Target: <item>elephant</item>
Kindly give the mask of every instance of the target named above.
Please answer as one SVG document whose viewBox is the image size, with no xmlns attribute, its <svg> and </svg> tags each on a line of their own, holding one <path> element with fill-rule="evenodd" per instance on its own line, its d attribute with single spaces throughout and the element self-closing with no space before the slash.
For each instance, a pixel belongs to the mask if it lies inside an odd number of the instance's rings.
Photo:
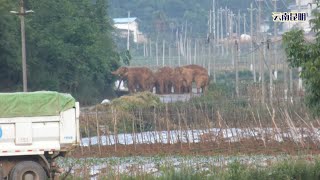
<svg viewBox="0 0 320 180">
<path fill-rule="evenodd" d="M 111 72 L 112 74 L 120 77 L 120 82 L 123 80 L 127 80 L 128 84 L 128 88 L 130 93 L 134 93 L 136 91 L 150 91 L 154 82 L 154 78 L 153 73 L 149 68 L 143 67 L 121 67 L 116 70 L 117 71 Z"/>
<path fill-rule="evenodd" d="M 166 66 L 156 70 L 158 71 L 154 73 L 155 81 L 156 92 L 160 94 L 167 93 L 171 93 L 171 89 L 173 84 L 173 80 L 172 82 L 174 70 L 171 68 Z"/>
<path fill-rule="evenodd" d="M 183 68 L 191 69 L 193 71 L 192 75 L 193 77 L 193 81 L 195 82 L 197 89 L 197 93 L 200 93 L 200 89 L 202 89 L 202 93 L 204 93 L 207 89 L 207 87 L 209 83 L 209 77 L 207 69 L 204 68 L 198 65 L 192 64 L 190 65 L 183 66 Z"/>
<path fill-rule="evenodd" d="M 176 67 L 174 70 L 173 77 L 172 81 L 173 79 L 175 93 L 192 92 L 192 88 L 193 74 L 193 70 L 191 69 L 180 67 Z"/>
</svg>

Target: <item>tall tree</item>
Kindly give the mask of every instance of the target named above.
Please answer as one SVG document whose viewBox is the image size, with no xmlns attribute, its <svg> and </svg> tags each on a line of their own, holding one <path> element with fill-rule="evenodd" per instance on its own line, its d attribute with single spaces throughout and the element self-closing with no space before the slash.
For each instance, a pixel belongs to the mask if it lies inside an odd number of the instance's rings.
<svg viewBox="0 0 320 180">
<path fill-rule="evenodd" d="M 319 52 L 320 46 L 320 14 L 318 11 L 314 11 L 313 14 L 315 18 L 311 22 L 313 31 L 316 32 L 315 42 L 311 42 L 307 41 L 304 37 L 303 30 L 298 30 L 296 29 L 286 33 L 283 36 L 283 41 L 290 66 L 295 67 L 301 67 L 302 70 L 300 75 L 304 81 L 306 89 L 306 103 L 310 108 L 315 115 L 320 116 L 320 50 Z"/>
<path fill-rule="evenodd" d="M 10 10 L 14 10 L 16 9 L 15 5 L 17 4 L 9 0 L 0 0 L 0 59 L 0 91 L 18 90 L 19 88 L 16 84 L 20 84 L 22 78 L 21 67 L 21 54 L 20 45 L 21 41 L 20 36 L 20 23 L 14 15 L 9 13 Z"/>
</svg>

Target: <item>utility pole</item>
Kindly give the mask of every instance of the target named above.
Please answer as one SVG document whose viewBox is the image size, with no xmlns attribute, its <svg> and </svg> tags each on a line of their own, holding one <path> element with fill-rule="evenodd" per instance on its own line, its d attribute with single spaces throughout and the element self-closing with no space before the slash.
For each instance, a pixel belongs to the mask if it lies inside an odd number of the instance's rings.
<svg viewBox="0 0 320 180">
<path fill-rule="evenodd" d="M 216 32 L 216 19 L 215 4 L 215 0 L 212 0 L 213 4 L 212 5 L 212 15 L 213 13 L 212 18 L 213 32 L 213 36 L 215 43 L 217 39 Z"/>
<path fill-rule="evenodd" d="M 229 9 L 228 11 L 227 7 L 225 7 L 224 11 L 225 17 L 224 15 L 225 19 L 225 40 L 224 45 L 226 45 L 226 55 L 229 55 L 229 47 L 228 49 L 229 45 L 228 43 L 229 35 L 229 22 L 230 24 L 229 19 Z"/>
<path fill-rule="evenodd" d="M 262 0 L 257 0 L 258 2 L 258 18 L 257 16 L 258 20 L 258 24 L 257 22 L 258 26 L 256 29 L 257 29 L 257 35 L 259 36 L 256 36 L 262 38 L 260 37 L 261 35 L 261 12 L 262 10 L 261 5 L 261 1 L 264 1 Z"/>
<path fill-rule="evenodd" d="M 237 35 L 240 39 L 241 32 L 240 27 L 240 18 L 241 14 L 240 16 L 240 10 L 238 10 L 238 23 L 237 27 L 238 25 L 237 31 L 238 31 Z"/>
<path fill-rule="evenodd" d="M 228 13 L 229 9 L 228 11 L 227 7 L 225 7 L 224 11 L 225 13 L 225 17 L 224 15 L 225 19 L 225 30 L 226 38 L 228 38 L 229 34 L 228 36 L 229 28 L 229 22 L 230 24 L 229 19 L 229 11 Z"/>
<path fill-rule="evenodd" d="M 11 11 L 9 12 L 17 15 L 20 17 L 21 29 L 21 37 L 22 61 L 22 71 L 23 87 L 23 91 L 26 92 L 28 91 L 27 82 L 27 73 L 26 56 L 26 48 L 25 31 L 25 17 L 28 13 L 32 13 L 35 11 L 31 10 L 27 10 L 26 12 L 24 5 L 24 0 L 20 0 L 19 4 L 20 6 L 20 10 L 19 12 L 15 11 Z"/>
<path fill-rule="evenodd" d="M 251 2 L 250 7 L 249 9 L 248 7 L 248 11 L 250 11 L 250 28 L 251 44 L 251 61 L 250 68 L 252 72 L 253 70 L 253 79 L 255 83 L 256 81 L 256 71 L 255 62 L 253 48 L 253 11 L 257 9 L 255 9 L 253 8 L 253 4 Z"/>
<path fill-rule="evenodd" d="M 212 22 L 211 17 L 212 13 L 211 15 L 211 10 L 209 10 L 209 32 L 211 36 L 212 30 Z"/>
<path fill-rule="evenodd" d="M 231 40 L 232 39 L 233 29 L 233 19 L 234 15 L 231 11 L 231 13 L 229 17 L 230 21 L 228 22 L 230 22 L 229 27 L 229 32 L 230 30 L 229 35 L 229 39 Z M 235 65 L 234 60 L 235 62 L 234 57 L 234 52 L 232 52 L 233 54 L 232 63 L 233 67 Z M 231 41 L 231 47 L 233 43 Z M 233 49 L 235 48 L 230 48 Z"/>
<path fill-rule="evenodd" d="M 287 101 L 288 99 L 288 65 L 285 61 L 284 64 L 284 71 L 283 69 L 284 73 L 284 100 Z"/>
<path fill-rule="evenodd" d="M 149 52 L 150 50 L 149 56 L 152 57 L 152 48 L 151 44 L 151 42 L 152 44 L 151 39 L 149 39 Z"/>
<path fill-rule="evenodd" d="M 239 79 L 238 68 L 238 64 L 240 55 L 239 44 L 236 39 L 235 42 L 235 49 L 237 54 L 236 57 L 235 65 L 234 68 L 235 66 L 236 80 L 236 96 L 239 97 Z"/>
<path fill-rule="evenodd" d="M 262 94 L 261 99 L 262 97 L 261 102 L 264 103 L 265 101 L 265 84 L 264 80 L 265 82 L 264 75 L 264 62 L 266 59 L 266 37 L 264 37 L 264 41 L 262 42 L 263 44 L 263 51 L 262 58 L 260 58 L 260 69 L 261 85 L 261 90 Z"/>
<path fill-rule="evenodd" d="M 274 62 L 274 71 L 275 69 L 274 74 L 275 80 L 277 80 L 277 74 L 278 62 L 276 50 L 277 48 L 276 49 L 277 43 L 276 44 L 277 38 L 277 22 L 274 22 L 274 47 L 273 45 L 274 49 L 273 47 L 274 60 L 275 64 Z M 279 0 L 273 0 L 274 2 L 274 12 L 277 12 L 277 1 Z"/>
<path fill-rule="evenodd" d="M 169 66 L 170 68 L 172 64 L 171 60 L 172 62 L 171 55 L 171 44 L 168 43 L 168 55 L 169 59 L 168 57 Z"/>
<path fill-rule="evenodd" d="M 143 49 L 144 57 L 146 57 L 146 42 L 144 42 L 143 46 L 144 44 Z"/>
<path fill-rule="evenodd" d="M 298 83 L 298 90 L 299 92 L 303 90 L 303 88 L 302 79 L 300 75 L 302 70 L 302 68 L 300 67 L 298 67 L 299 76 Z M 300 13 L 301 7 L 301 0 L 298 0 L 298 9 Z"/>
<path fill-rule="evenodd" d="M 165 40 L 163 40 L 163 44 L 162 51 L 163 49 L 162 56 L 162 67 L 164 67 L 165 55 Z"/>
<path fill-rule="evenodd" d="M 223 10 L 220 6 L 219 11 L 219 16 L 218 21 L 220 21 L 220 35 L 219 33 L 220 39 L 219 37 L 221 44 L 220 42 L 221 46 L 221 55 L 224 56 L 224 52 L 223 37 L 223 18 L 222 20 L 223 16 Z"/>
<path fill-rule="evenodd" d="M 128 19 L 127 26 L 128 24 L 127 31 L 127 49 L 129 52 L 130 48 L 130 36 L 129 25 L 130 11 L 128 11 Z"/>
<path fill-rule="evenodd" d="M 232 11 L 230 11 L 229 16 L 229 39 L 233 38 L 232 37 L 233 31 L 233 17 L 234 15 Z"/>
<path fill-rule="evenodd" d="M 158 51 L 158 40 L 157 38 L 156 45 L 156 58 L 157 68 L 159 66 L 159 62 Z"/>
<path fill-rule="evenodd" d="M 196 64 L 197 48 L 197 41 L 195 38 L 194 49 L 194 64 Z"/>
<path fill-rule="evenodd" d="M 289 92 L 290 96 L 291 101 L 292 101 L 294 92 L 293 89 L 293 75 L 292 68 L 289 68 L 289 88 L 290 94 Z"/>
<path fill-rule="evenodd" d="M 178 40 L 177 42 L 178 52 L 177 50 L 178 54 L 178 66 L 181 66 L 181 61 L 180 50 L 181 46 L 180 48 L 181 44 L 180 46 L 180 40 Z"/>
<path fill-rule="evenodd" d="M 217 19 L 216 26 L 217 32 L 216 30 L 217 34 L 216 32 L 216 39 L 215 37 L 216 41 L 215 40 L 216 43 L 215 44 L 217 45 L 219 41 L 220 37 L 220 33 L 219 30 L 220 32 L 220 27 L 218 26 L 220 26 L 219 22 L 219 18 L 220 14 L 218 9 L 217 15 Z"/>
<path fill-rule="evenodd" d="M 208 75 L 210 76 L 211 69 L 211 65 L 210 61 L 211 57 L 211 43 L 213 42 L 209 42 L 208 50 L 209 52 L 208 65 Z M 202 52 L 202 54 L 203 54 L 203 53 Z"/>
<path fill-rule="evenodd" d="M 270 40 L 267 40 L 267 55 L 265 61 L 270 63 L 268 63 L 269 65 L 269 101 L 272 106 L 273 98 L 273 80 L 272 65 L 272 61 L 270 60 L 268 60 L 271 55 L 269 54 L 271 54 L 270 47 Z"/>
<path fill-rule="evenodd" d="M 244 34 L 246 34 L 246 14 L 244 12 L 243 17 L 243 22 Z"/>
</svg>

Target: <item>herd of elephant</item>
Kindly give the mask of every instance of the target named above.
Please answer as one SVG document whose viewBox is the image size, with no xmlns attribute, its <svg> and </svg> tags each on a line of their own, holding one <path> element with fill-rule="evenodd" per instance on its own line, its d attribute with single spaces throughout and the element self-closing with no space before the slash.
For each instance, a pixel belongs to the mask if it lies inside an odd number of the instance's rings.
<svg viewBox="0 0 320 180">
<path fill-rule="evenodd" d="M 174 93 L 192 93 L 192 83 L 194 82 L 197 89 L 197 93 L 205 92 L 209 83 L 209 77 L 207 69 L 198 65 L 192 64 L 174 68 L 168 67 L 162 67 L 154 72 L 150 69 L 146 67 L 122 67 L 111 73 L 119 77 L 120 77 L 120 84 L 123 80 L 127 81 L 128 89 L 130 93 L 142 91 L 149 91 L 153 92 L 154 86 L 157 94 L 167 94 L 172 93 L 172 88 L 174 91 Z"/>
</svg>

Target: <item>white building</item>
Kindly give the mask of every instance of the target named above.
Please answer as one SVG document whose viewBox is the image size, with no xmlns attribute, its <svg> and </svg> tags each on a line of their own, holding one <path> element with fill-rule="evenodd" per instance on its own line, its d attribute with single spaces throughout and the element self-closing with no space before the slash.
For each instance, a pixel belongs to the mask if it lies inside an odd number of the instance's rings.
<svg viewBox="0 0 320 180">
<path fill-rule="evenodd" d="M 302 29 L 307 33 L 311 31 L 311 26 L 309 22 L 310 20 L 314 18 L 311 13 L 313 9 L 317 9 L 316 8 L 315 0 L 296 0 L 296 3 L 293 5 L 289 6 L 290 12 L 302 12 L 307 13 L 307 16 L 306 21 L 300 22 L 284 22 L 283 25 L 283 30 L 284 32 L 288 31 L 293 28 L 293 27 Z"/>
<path fill-rule="evenodd" d="M 139 30 L 138 25 L 138 20 L 136 17 L 133 17 L 129 18 L 115 18 L 113 19 L 115 28 L 121 30 L 121 36 L 126 37 L 127 37 L 128 30 L 129 28 L 130 35 L 133 35 L 133 41 L 136 43 L 140 43 L 145 41 L 145 39 L 143 35 Z"/>
</svg>

